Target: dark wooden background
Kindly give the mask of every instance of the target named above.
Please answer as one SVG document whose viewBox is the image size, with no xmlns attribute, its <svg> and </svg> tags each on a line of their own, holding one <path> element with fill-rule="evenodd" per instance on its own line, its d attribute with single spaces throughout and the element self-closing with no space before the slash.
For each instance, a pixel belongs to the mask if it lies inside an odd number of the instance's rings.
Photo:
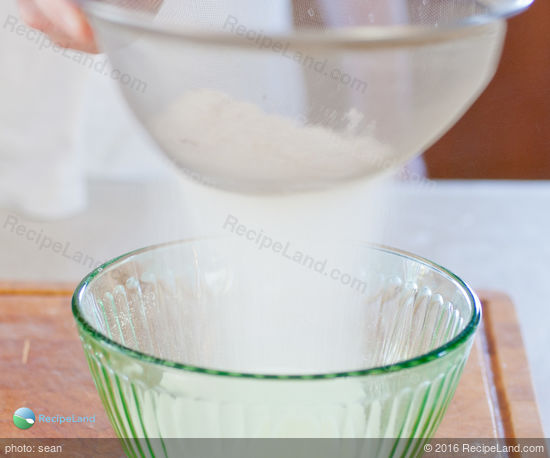
<svg viewBox="0 0 550 458">
<path fill-rule="evenodd" d="M 509 20 L 509 26 L 502 59 L 497 73 L 491 84 L 465 116 L 438 142 L 424 154 L 429 175 L 434 178 L 489 179 L 550 179 L 550 0 L 537 0 L 527 11 Z"/>
</svg>

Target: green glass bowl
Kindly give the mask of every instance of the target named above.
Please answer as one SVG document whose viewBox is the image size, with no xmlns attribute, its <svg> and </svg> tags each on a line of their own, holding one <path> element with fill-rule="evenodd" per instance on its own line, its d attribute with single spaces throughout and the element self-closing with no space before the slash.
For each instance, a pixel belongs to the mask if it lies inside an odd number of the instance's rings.
<svg viewBox="0 0 550 458">
<path fill-rule="evenodd" d="M 325 243 L 316 247 L 308 245 L 311 263 L 298 262 L 274 251 L 261 251 L 248 241 L 230 237 L 182 241 L 142 249 L 110 261 L 85 278 L 74 293 L 73 312 L 91 372 L 112 425 L 130 455 L 180 456 L 170 449 L 166 438 L 430 438 L 437 428 L 454 393 L 481 317 L 480 303 L 471 289 L 458 277 L 432 262 L 394 249 L 357 243 Z"/>
</svg>

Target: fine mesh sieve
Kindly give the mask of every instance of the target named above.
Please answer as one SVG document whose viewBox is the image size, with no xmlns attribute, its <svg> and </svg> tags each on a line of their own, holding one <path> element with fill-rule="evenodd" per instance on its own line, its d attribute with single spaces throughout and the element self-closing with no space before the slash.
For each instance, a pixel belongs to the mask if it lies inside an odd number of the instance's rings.
<svg viewBox="0 0 550 458">
<path fill-rule="evenodd" d="M 87 0 L 83 4 L 91 19 L 99 42 L 120 74 L 119 83 L 127 101 L 152 138 L 183 172 L 203 183 L 239 192 L 274 193 L 322 189 L 395 169 L 436 141 L 469 107 L 492 78 L 498 62 L 505 31 L 504 17 L 527 7 L 530 1 L 415 0 L 403 1 L 342 1 L 314 0 L 255 2 L 247 0 L 206 1 L 202 0 L 169 1 Z"/>
</svg>

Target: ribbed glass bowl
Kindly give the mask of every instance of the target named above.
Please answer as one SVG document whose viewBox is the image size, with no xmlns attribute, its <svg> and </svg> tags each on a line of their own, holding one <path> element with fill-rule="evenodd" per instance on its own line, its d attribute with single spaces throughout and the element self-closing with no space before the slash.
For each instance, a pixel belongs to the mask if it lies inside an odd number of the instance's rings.
<svg viewBox="0 0 550 458">
<path fill-rule="evenodd" d="M 216 238 L 176 242 L 140 250 L 110 261 L 87 276 L 74 293 L 73 311 L 88 363 L 107 413 L 129 456 L 183 456 L 167 438 L 429 438 L 434 434 L 453 395 L 472 344 L 481 313 L 478 298 L 464 282 L 445 269 L 422 258 L 388 248 L 356 243 L 324 243 L 320 246 L 308 246 L 310 262 L 299 262 L 274 251 L 260 251 L 246 239 Z M 420 442 L 410 441 L 409 447 L 417 447 Z M 405 446 L 404 454 L 415 454 Z"/>
</svg>

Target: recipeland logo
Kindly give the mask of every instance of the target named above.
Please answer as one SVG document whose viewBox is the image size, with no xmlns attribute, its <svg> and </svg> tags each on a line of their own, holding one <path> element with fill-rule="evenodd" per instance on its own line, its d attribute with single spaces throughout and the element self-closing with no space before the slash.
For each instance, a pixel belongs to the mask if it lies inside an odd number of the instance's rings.
<svg viewBox="0 0 550 458">
<path fill-rule="evenodd" d="M 36 419 L 35 415 L 31 409 L 23 407 L 16 410 L 13 416 L 13 420 L 16 427 L 20 429 L 27 429 L 31 428 L 34 424 Z"/>
<path fill-rule="evenodd" d="M 16 410 L 13 417 L 14 425 L 20 429 L 29 429 L 36 423 L 62 424 L 67 423 L 95 423 L 95 416 L 60 415 L 48 416 L 43 414 L 39 414 L 37 419 L 32 409 L 23 407 Z"/>
</svg>

